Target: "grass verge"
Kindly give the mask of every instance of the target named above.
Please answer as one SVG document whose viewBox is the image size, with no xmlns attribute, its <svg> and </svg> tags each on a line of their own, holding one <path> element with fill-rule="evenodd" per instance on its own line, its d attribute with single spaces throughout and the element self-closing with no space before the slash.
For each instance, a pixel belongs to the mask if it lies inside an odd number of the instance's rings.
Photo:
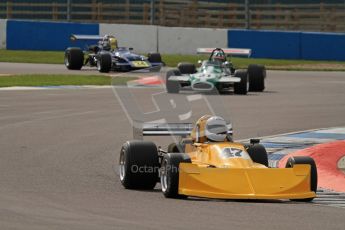
<svg viewBox="0 0 345 230">
<path fill-rule="evenodd" d="M 4 76 L 0 76 L 0 87 L 25 86 L 51 86 L 74 85 L 109 85 L 113 84 L 118 85 L 125 85 L 129 81 L 138 79 L 134 77 L 116 77 L 112 78 L 108 76 L 94 75 L 45 75 L 41 74 L 37 75 L 34 75 L 22 75 Z"/>
<path fill-rule="evenodd" d="M 298 60 L 265 59 L 241 58 L 233 58 L 232 60 L 236 68 L 246 68 L 250 64 L 261 64 L 265 65 L 267 69 L 282 70 L 316 70 L 333 71 L 331 70 L 345 71 L 345 62 L 329 61 L 320 61 Z M 64 52 L 44 51 L 20 51 L 4 50 L 0 50 L 0 62 L 34 63 L 59 64 L 63 64 L 64 56 Z M 162 56 L 163 59 L 167 65 L 167 66 L 174 67 L 180 62 L 187 62 L 196 63 L 200 60 L 206 59 L 209 56 L 201 55 L 169 55 L 167 54 Z"/>
</svg>

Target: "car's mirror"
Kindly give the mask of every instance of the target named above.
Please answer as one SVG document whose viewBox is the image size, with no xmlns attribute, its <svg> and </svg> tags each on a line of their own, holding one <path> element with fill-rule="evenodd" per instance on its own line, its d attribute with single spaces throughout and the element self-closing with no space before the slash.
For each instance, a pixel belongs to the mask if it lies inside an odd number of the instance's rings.
<svg viewBox="0 0 345 230">
<path fill-rule="evenodd" d="M 131 47 L 128 49 L 131 51 L 134 49 Z"/>
<path fill-rule="evenodd" d="M 250 139 L 250 144 L 259 144 L 260 143 L 260 139 Z"/>
</svg>

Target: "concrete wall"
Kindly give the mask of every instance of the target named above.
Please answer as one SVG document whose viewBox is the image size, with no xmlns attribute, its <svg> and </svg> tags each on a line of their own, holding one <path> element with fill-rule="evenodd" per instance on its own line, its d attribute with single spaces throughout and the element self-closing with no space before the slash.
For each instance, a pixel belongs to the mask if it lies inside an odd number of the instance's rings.
<svg viewBox="0 0 345 230">
<path fill-rule="evenodd" d="M 345 33 L 341 34 L 333 33 L 314 33 L 303 32 L 301 35 L 300 45 L 301 49 L 301 59 L 312 60 L 324 60 L 322 59 L 345 61 Z"/>
<path fill-rule="evenodd" d="M 166 27 L 143 25 L 133 25 L 111 24 L 100 24 L 100 35 L 113 34 L 118 38 L 119 44 L 121 46 L 133 47 L 136 52 L 143 53 L 154 52 L 159 51 L 160 53 L 177 54 L 195 54 L 198 47 L 227 47 L 227 30 L 225 29 L 186 28 L 176 27 Z"/>
<path fill-rule="evenodd" d="M 7 49 L 18 50 L 64 50 L 70 46 L 83 46 L 82 42 L 75 43 L 73 44 L 70 40 L 70 34 L 84 34 L 99 35 L 99 24 L 70 23 L 52 22 L 23 21 L 8 20 L 7 23 Z"/>
<path fill-rule="evenodd" d="M 290 59 L 321 60 L 332 60 L 345 61 L 345 33 L 321 33 L 299 32 L 271 31 L 247 30 L 229 30 L 228 35 L 228 47 L 245 48 L 252 48 L 252 57 L 259 58 Z"/>
<path fill-rule="evenodd" d="M 252 48 L 252 57 L 257 58 L 275 58 L 296 59 L 300 59 L 300 32 L 283 32 L 267 31 L 245 30 L 229 30 L 228 37 L 229 41 L 228 46 L 238 48 Z"/>
<path fill-rule="evenodd" d="M 319 33 L 272 31 L 246 30 L 236 30 L 197 28 L 165 27 L 145 25 L 107 24 L 70 23 L 62 22 L 45 22 L 10 20 L 0 20 L 0 47 L 15 50 L 64 50 L 70 46 L 78 46 L 83 48 L 87 44 L 95 44 L 97 41 L 86 41 L 70 42 L 70 34 L 81 34 L 100 35 L 111 34 L 115 35 L 118 39 L 120 46 L 131 47 L 138 53 L 159 52 L 163 54 L 195 54 L 198 47 L 213 47 L 252 48 L 252 57 L 257 58 L 294 59 L 319 60 L 340 60 L 345 61 L 345 33 Z"/>
<path fill-rule="evenodd" d="M 5 49 L 6 47 L 6 39 L 7 35 L 6 34 L 7 20 L 3 19 L 0 19 L 0 49 Z"/>
<path fill-rule="evenodd" d="M 197 48 L 204 47 L 221 47 L 219 48 L 227 47 L 227 29 L 218 29 L 196 28 L 167 27 L 159 27 L 158 33 L 158 37 L 159 51 L 164 54 L 164 53 L 171 54 L 195 54 Z"/>
<path fill-rule="evenodd" d="M 143 54 L 151 52 L 157 52 L 157 27 L 148 25 L 137 25 L 115 24 L 100 24 L 99 34 L 102 35 L 108 34 L 111 35 L 115 35 L 118 40 L 119 46 L 130 47 L 134 48 L 134 51 L 139 53 L 143 53 Z"/>
</svg>

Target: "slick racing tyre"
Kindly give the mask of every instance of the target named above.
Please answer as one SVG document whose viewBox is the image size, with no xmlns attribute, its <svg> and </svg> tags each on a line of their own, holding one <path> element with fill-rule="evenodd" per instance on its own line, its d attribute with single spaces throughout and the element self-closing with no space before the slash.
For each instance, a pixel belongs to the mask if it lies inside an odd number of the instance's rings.
<svg viewBox="0 0 345 230">
<path fill-rule="evenodd" d="M 318 177 L 317 168 L 314 160 L 313 159 L 313 158 L 306 156 L 293 156 L 295 157 L 290 157 L 287 162 L 285 167 L 288 168 L 292 168 L 297 164 L 309 164 L 311 167 L 310 175 L 311 177 L 310 186 L 310 190 L 316 193 L 317 189 Z M 311 201 L 315 198 L 307 198 L 305 199 L 290 199 L 294 201 L 309 202 Z"/>
<path fill-rule="evenodd" d="M 192 74 L 196 73 L 196 66 L 194 64 L 185 62 L 182 62 L 177 65 L 179 66 L 177 66 L 181 74 Z"/>
<path fill-rule="evenodd" d="M 167 198 L 185 198 L 186 196 L 178 194 L 179 174 L 179 167 L 180 163 L 184 162 L 185 163 L 191 163 L 191 160 L 187 154 L 183 153 L 167 153 L 163 158 L 162 162 L 160 178 L 161 184 L 161 188 L 163 195 Z"/>
<path fill-rule="evenodd" d="M 168 93 L 179 93 L 180 87 L 181 87 L 179 82 L 177 81 L 172 81 L 168 79 L 172 76 L 181 76 L 181 72 L 177 69 L 171 69 L 173 70 L 169 70 L 166 75 L 166 88 Z"/>
<path fill-rule="evenodd" d="M 179 82 L 177 81 L 168 80 L 166 83 L 166 88 L 168 93 L 179 93 L 180 87 L 181 87 Z"/>
<path fill-rule="evenodd" d="M 234 83 L 234 94 L 246 95 L 248 91 L 248 75 L 246 70 L 237 70 L 235 73 L 235 77 L 237 77 L 241 79 L 241 81 L 239 82 Z"/>
<path fill-rule="evenodd" d="M 112 58 L 110 53 L 106 52 L 101 52 L 99 55 L 97 63 L 97 68 L 99 72 L 106 73 L 110 72 L 112 65 Z"/>
<path fill-rule="evenodd" d="M 84 61 L 84 55 L 83 51 L 79 48 L 76 48 L 73 47 L 66 49 L 64 58 L 65 66 L 70 70 L 79 70 L 82 68 Z"/>
<path fill-rule="evenodd" d="M 184 145 L 180 144 L 176 144 L 174 141 L 173 143 L 169 144 L 167 151 L 169 153 L 177 153 L 184 152 Z"/>
<path fill-rule="evenodd" d="M 267 168 L 268 166 L 268 156 L 266 150 L 264 146 L 260 144 L 252 144 L 246 146 L 247 151 L 251 158 L 255 163 L 258 163 L 266 166 Z"/>
<path fill-rule="evenodd" d="M 177 69 L 172 69 L 168 71 L 167 72 L 166 77 L 166 81 L 168 81 L 171 76 L 181 76 L 181 72 Z"/>
<path fill-rule="evenodd" d="M 158 151 L 156 146 L 154 143 L 146 141 L 128 141 L 124 143 L 121 149 L 119 163 L 120 180 L 123 186 L 127 189 L 153 189 L 158 181 L 159 163 Z"/>
<path fill-rule="evenodd" d="M 256 92 L 260 92 L 264 91 L 265 87 L 266 70 L 264 65 L 256 65 L 252 64 L 248 66 L 249 85 L 249 91 Z"/>
<path fill-rule="evenodd" d="M 149 53 L 148 56 L 148 61 L 151 63 L 162 63 L 162 59 L 160 53 Z"/>
</svg>

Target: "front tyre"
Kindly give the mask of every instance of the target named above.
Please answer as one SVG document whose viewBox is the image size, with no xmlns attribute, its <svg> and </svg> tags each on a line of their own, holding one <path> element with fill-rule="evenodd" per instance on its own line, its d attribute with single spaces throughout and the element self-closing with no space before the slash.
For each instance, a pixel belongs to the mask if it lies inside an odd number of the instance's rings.
<svg viewBox="0 0 345 230">
<path fill-rule="evenodd" d="M 99 55 L 97 63 L 97 67 L 98 71 L 102 73 L 106 73 L 110 72 L 112 65 L 112 58 L 110 53 L 106 52 L 101 52 Z"/>
<path fill-rule="evenodd" d="M 160 179 L 161 183 L 161 188 L 163 195 L 167 198 L 182 198 L 186 197 L 186 196 L 178 194 L 179 174 L 179 164 L 183 162 L 186 163 L 191 163 L 191 160 L 187 154 L 183 153 L 167 153 L 163 158 L 162 162 Z"/>
<path fill-rule="evenodd" d="M 245 147 L 247 147 L 246 149 L 251 158 L 253 162 L 261 164 L 266 166 L 267 168 L 268 166 L 268 157 L 267 152 L 264 146 L 260 144 L 252 144 Z"/>
<path fill-rule="evenodd" d="M 238 82 L 234 83 L 234 94 L 245 95 L 247 94 L 248 90 L 248 75 L 246 70 L 237 70 L 235 73 L 235 77 L 242 79 Z"/>
<path fill-rule="evenodd" d="M 67 48 L 65 52 L 64 61 L 66 68 L 70 70 L 79 70 L 82 68 L 84 61 L 84 55 L 83 51 L 79 48 L 75 47 L 69 47 L 71 48 Z"/>
<path fill-rule="evenodd" d="M 154 143 L 146 141 L 128 141 L 122 145 L 120 154 L 119 165 L 120 180 L 123 186 L 127 189 L 153 189 L 156 184 L 158 179 L 159 165 L 159 160 L 157 147 Z"/>
<path fill-rule="evenodd" d="M 316 193 L 317 189 L 318 177 L 317 168 L 314 160 L 313 159 L 313 158 L 306 156 L 293 156 L 295 157 L 290 157 L 287 162 L 285 167 L 288 168 L 292 168 L 295 166 L 293 165 L 302 164 L 308 164 L 311 166 L 310 177 L 310 190 Z M 290 199 L 294 201 L 306 202 L 310 202 L 315 198 L 307 198 L 305 199 Z"/>
</svg>

